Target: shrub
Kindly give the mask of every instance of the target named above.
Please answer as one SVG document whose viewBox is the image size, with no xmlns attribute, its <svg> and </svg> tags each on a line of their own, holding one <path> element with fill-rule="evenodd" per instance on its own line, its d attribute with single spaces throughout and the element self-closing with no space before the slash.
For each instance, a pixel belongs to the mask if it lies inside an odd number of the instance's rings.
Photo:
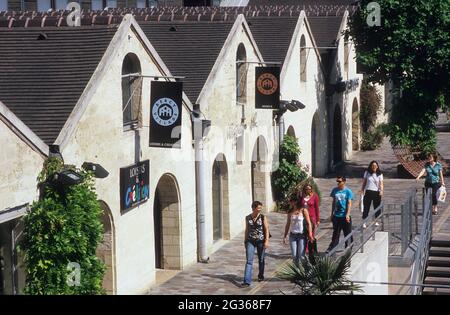
<svg viewBox="0 0 450 315">
<path fill-rule="evenodd" d="M 98 202 L 92 178 L 89 174 L 81 170 L 77 170 L 85 179 L 81 184 L 70 186 L 64 191 L 49 183 L 49 179 L 51 178 L 64 167 L 57 158 L 49 158 L 46 162 L 40 176 L 41 193 L 40 200 L 32 204 L 30 213 L 24 219 L 24 238 L 19 248 L 24 251 L 27 277 L 24 293 L 35 295 L 86 294 L 103 294 L 102 283 L 105 269 L 104 265 L 96 256 L 96 249 L 102 239 L 103 227 L 100 218 L 102 211 Z M 77 263 L 80 267 L 80 283 L 71 283 L 73 269 L 71 269 L 69 263 Z"/>
</svg>

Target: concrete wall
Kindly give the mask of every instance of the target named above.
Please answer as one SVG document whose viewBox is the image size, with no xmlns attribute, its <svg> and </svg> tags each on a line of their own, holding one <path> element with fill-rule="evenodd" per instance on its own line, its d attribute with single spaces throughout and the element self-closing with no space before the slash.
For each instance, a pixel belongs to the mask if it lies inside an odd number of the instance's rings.
<svg viewBox="0 0 450 315">
<path fill-rule="evenodd" d="M 128 40 L 118 44 L 117 50 L 105 77 L 96 86 L 95 94 L 78 124 L 76 131 L 69 143 L 62 152 L 66 162 L 79 166 L 85 161 L 99 163 L 110 172 L 108 178 L 95 180 L 99 198 L 107 203 L 111 210 L 115 228 L 116 246 L 117 294 L 143 293 L 155 280 L 155 261 L 153 207 L 155 190 L 160 179 L 166 173 L 171 174 L 180 190 L 176 192 L 180 201 L 180 219 L 181 241 L 179 254 L 182 267 L 197 261 L 196 252 L 197 248 L 194 159 L 192 146 L 189 113 L 183 108 L 181 149 L 149 148 L 150 90 L 150 79 L 144 77 L 142 91 L 142 127 L 138 131 L 139 137 L 137 142 L 135 131 L 124 131 L 122 116 L 121 73 L 122 62 L 126 54 L 133 53 L 137 55 L 141 64 L 142 73 L 146 75 L 162 75 L 134 31 L 130 30 Z M 135 145 L 140 146 L 140 161 L 150 159 L 150 200 L 122 215 L 120 211 L 120 168 L 135 164 Z"/>
<path fill-rule="evenodd" d="M 281 99 L 286 100 L 298 100 L 305 104 L 307 108 L 293 112 L 287 111 L 284 115 L 286 133 L 290 125 L 293 127 L 301 150 L 300 161 L 305 165 L 309 165 L 311 171 L 313 162 L 315 164 L 316 176 L 323 176 L 327 171 L 327 152 L 328 148 L 327 133 L 327 119 L 326 103 L 324 85 L 324 75 L 315 49 L 306 49 L 306 56 L 307 60 L 306 69 L 306 81 L 300 81 L 300 42 L 303 35 L 305 39 L 306 47 L 310 47 L 314 46 L 312 42 L 310 34 L 307 29 L 304 19 L 301 19 L 299 32 L 294 39 L 294 47 L 291 55 L 287 56 L 285 64 L 283 66 L 281 81 Z M 311 138 L 313 119 L 314 115 L 317 115 L 318 124 L 316 123 L 317 132 L 316 143 L 312 143 Z M 312 156 L 313 148 L 315 144 L 316 156 L 314 162 Z"/>
<path fill-rule="evenodd" d="M 30 203 L 38 198 L 37 182 L 37 178 L 42 168 L 44 160 L 42 155 L 21 139 L 10 127 L 6 125 L 4 121 L 0 118 L 0 178 L 2 179 L 0 182 L 0 212 L 5 209 L 21 205 L 26 203 Z"/>
<path fill-rule="evenodd" d="M 210 253 L 214 250 L 213 239 L 212 211 L 213 207 L 211 182 L 214 160 L 220 153 L 225 156 L 228 172 L 228 182 L 229 214 L 223 217 L 229 218 L 229 222 L 224 222 L 224 226 L 228 227 L 231 238 L 244 230 L 244 217 L 251 212 L 252 195 L 251 178 L 251 158 L 258 137 L 262 135 L 267 145 L 267 153 L 266 164 L 270 166 L 272 161 L 272 155 L 276 148 L 274 141 L 275 126 L 272 121 L 272 110 L 255 109 L 255 64 L 249 64 L 247 79 L 247 102 L 244 106 L 245 122 L 241 125 L 242 111 L 242 106 L 236 104 L 236 57 L 238 46 L 242 43 L 245 47 L 247 61 L 257 61 L 259 58 L 243 26 L 239 25 L 235 35 L 226 46 L 217 69 L 212 75 L 212 79 L 205 87 L 205 93 L 201 95 L 198 101 L 205 116 L 212 121 L 212 126 L 205 142 L 205 155 L 207 160 L 206 213 L 207 246 Z M 270 172 L 266 172 L 264 186 L 266 201 L 264 207 L 266 211 L 271 209 L 273 204 L 270 180 Z M 240 134 L 243 138 L 243 161 L 237 161 L 237 138 Z"/>
<path fill-rule="evenodd" d="M 382 282 L 388 282 L 389 278 L 388 261 L 388 232 L 375 232 L 375 240 L 370 240 L 365 243 L 363 253 L 357 252 L 352 258 L 350 271 L 352 281 Z M 389 291 L 388 285 L 361 284 L 363 292 L 360 294 L 369 295 L 388 295 Z"/>
</svg>

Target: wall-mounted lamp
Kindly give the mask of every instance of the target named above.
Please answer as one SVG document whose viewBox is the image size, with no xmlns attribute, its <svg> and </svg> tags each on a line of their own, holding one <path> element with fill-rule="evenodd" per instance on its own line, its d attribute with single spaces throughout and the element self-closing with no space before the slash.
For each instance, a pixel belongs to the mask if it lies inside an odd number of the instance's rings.
<svg viewBox="0 0 450 315">
<path fill-rule="evenodd" d="M 109 174 L 109 172 L 99 164 L 94 163 L 90 162 L 84 162 L 82 166 L 83 169 L 90 171 L 92 171 L 95 177 L 98 178 L 106 178 Z"/>
</svg>

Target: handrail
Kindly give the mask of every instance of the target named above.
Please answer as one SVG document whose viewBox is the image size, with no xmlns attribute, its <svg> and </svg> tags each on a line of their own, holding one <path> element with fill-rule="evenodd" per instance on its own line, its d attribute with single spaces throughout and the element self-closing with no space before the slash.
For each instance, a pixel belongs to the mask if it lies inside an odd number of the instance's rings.
<svg viewBox="0 0 450 315">
<path fill-rule="evenodd" d="M 326 255 L 330 257 L 335 255 L 338 250 L 350 239 L 356 235 L 356 232 L 361 231 L 361 243 L 355 247 L 354 244 L 356 242 L 352 241 L 348 247 L 345 248 L 344 253 L 351 249 L 351 253 L 350 257 L 352 257 L 355 253 L 361 249 L 361 252 L 364 252 L 364 245 L 370 238 L 374 239 L 375 235 L 379 228 L 377 225 L 374 229 L 370 229 L 375 223 L 372 221 L 366 228 L 362 227 L 370 221 L 375 216 L 378 211 L 381 211 L 381 215 L 377 219 L 383 220 L 384 216 L 384 203 L 382 202 L 377 208 L 370 211 L 367 217 L 362 221 L 360 226 L 355 229 L 345 237 L 332 249 Z M 364 230 L 371 231 L 365 234 L 369 234 L 369 237 L 365 238 L 364 235 Z"/>
<path fill-rule="evenodd" d="M 439 288 L 450 289 L 450 285 L 446 285 L 426 284 L 420 284 L 422 283 L 416 284 L 409 283 L 391 282 L 383 282 L 363 281 L 351 281 L 352 283 L 363 284 L 385 285 L 392 285 L 405 286 L 418 287 L 422 287 Z"/>
<path fill-rule="evenodd" d="M 430 187 L 425 193 L 423 203 L 424 206 L 423 211 L 423 220 L 420 237 L 419 245 L 415 254 L 414 262 L 412 271 L 411 276 L 411 282 L 416 285 L 423 282 L 426 266 L 428 260 L 429 250 L 429 246 L 431 238 L 432 232 L 432 222 L 431 201 L 431 197 L 432 191 Z M 413 295 L 419 295 L 421 292 L 419 287 L 414 287 L 413 291 Z"/>
</svg>

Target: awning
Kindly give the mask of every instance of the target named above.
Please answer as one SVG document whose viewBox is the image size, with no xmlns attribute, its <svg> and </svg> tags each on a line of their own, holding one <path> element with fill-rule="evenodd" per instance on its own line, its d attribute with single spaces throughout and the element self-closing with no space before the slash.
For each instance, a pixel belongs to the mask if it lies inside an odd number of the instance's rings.
<svg viewBox="0 0 450 315">
<path fill-rule="evenodd" d="M 10 208 L 0 211 L 0 224 L 7 222 L 25 215 L 28 209 L 29 204 L 27 203 L 16 207 Z"/>
</svg>

